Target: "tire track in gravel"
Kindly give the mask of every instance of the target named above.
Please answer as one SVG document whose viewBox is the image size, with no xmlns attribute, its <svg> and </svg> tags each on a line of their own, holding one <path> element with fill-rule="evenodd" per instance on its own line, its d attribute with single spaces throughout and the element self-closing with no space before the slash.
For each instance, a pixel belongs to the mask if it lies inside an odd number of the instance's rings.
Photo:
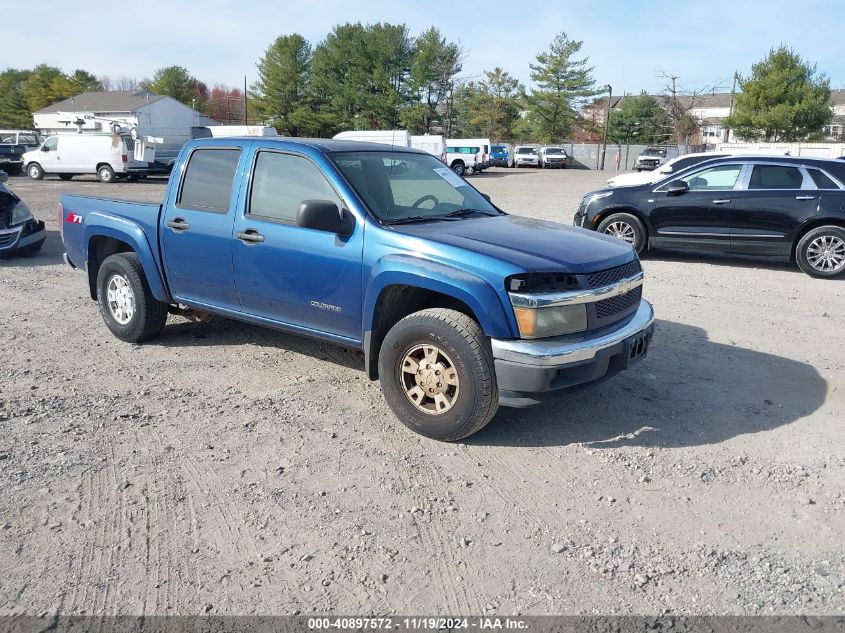
<svg viewBox="0 0 845 633">
<path fill-rule="evenodd" d="M 115 456 L 113 447 L 110 442 L 101 452 L 107 455 L 107 462 L 87 477 L 79 489 L 78 507 L 85 507 L 90 521 L 94 521 L 93 537 L 86 540 L 84 549 L 74 549 L 75 573 L 69 580 L 73 587 L 70 602 L 90 613 L 103 613 L 106 608 L 111 590 L 110 578 L 120 575 L 114 573 L 122 560 L 122 551 L 116 547 L 121 543 L 123 506 L 121 496 L 117 492 L 117 478 L 114 463 Z"/>
<path fill-rule="evenodd" d="M 480 613 L 483 606 L 477 594 L 468 592 L 467 586 L 476 586 L 472 578 L 467 578 L 465 583 L 458 584 L 455 578 L 458 567 L 458 560 L 455 555 L 457 540 L 456 530 L 441 525 L 441 518 L 432 513 L 428 513 L 429 520 L 420 520 L 417 516 L 413 517 L 414 527 L 433 564 L 433 579 L 437 586 L 434 594 L 435 600 L 438 594 L 442 595 L 445 602 L 445 612 L 453 615 L 462 614 Z M 419 483 L 428 494 L 423 495 L 426 499 L 430 496 L 437 496 L 440 492 L 434 481 L 439 478 L 434 477 L 430 468 L 422 467 L 418 462 L 413 464 L 409 470 L 396 467 L 396 473 L 409 497 L 414 495 L 414 484 Z M 400 447 L 395 443 L 396 433 L 389 433 L 390 437 L 385 439 L 394 445 L 398 451 Z M 421 474 L 416 474 L 412 471 L 426 471 Z"/>
</svg>

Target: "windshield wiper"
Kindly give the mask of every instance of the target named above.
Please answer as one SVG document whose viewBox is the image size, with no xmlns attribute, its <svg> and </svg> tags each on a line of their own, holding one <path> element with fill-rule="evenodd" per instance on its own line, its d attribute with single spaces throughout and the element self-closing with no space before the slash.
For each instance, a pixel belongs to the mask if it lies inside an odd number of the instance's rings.
<svg viewBox="0 0 845 633">
<path fill-rule="evenodd" d="M 450 221 L 476 214 L 491 217 L 489 216 L 500 215 L 497 213 L 491 213 L 472 208 L 462 208 L 443 214 L 425 216 L 417 215 L 385 221 L 387 225 L 393 225 L 429 221 Z"/>
<path fill-rule="evenodd" d="M 385 224 L 392 225 L 420 222 L 425 221 L 435 221 L 440 220 L 443 216 L 426 216 L 417 215 L 413 216 L 410 216 L 393 220 L 387 220 Z"/>
<path fill-rule="evenodd" d="M 465 217 L 471 215 L 477 214 L 485 216 L 491 216 L 498 215 L 498 213 L 491 213 L 483 211 L 473 208 L 462 208 L 447 213 L 436 217 L 443 218 L 454 218 Z"/>
</svg>

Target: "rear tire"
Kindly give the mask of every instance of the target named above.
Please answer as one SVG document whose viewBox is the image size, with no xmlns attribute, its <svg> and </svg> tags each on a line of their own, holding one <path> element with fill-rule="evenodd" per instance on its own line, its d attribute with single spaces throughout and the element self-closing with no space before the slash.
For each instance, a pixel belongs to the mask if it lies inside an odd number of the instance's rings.
<svg viewBox="0 0 845 633">
<path fill-rule="evenodd" d="M 463 177 L 466 171 L 464 164 L 460 163 L 454 163 L 451 167 L 452 171 L 456 174 Z"/>
<path fill-rule="evenodd" d="M 140 259 L 135 252 L 112 254 L 101 264 L 97 278 L 97 295 L 100 312 L 107 326 L 116 337 L 126 342 L 139 343 L 153 338 L 159 335 L 165 326 L 168 314 L 168 304 L 158 301 L 153 295 L 146 278 Z"/>
<path fill-rule="evenodd" d="M 419 311 L 402 319 L 387 333 L 379 352 L 379 376 L 386 401 L 401 422 L 410 429 L 425 436 L 442 441 L 457 441 L 476 433 L 492 419 L 498 409 L 499 397 L 490 342 L 474 319 L 456 310 L 438 308 Z"/>
<path fill-rule="evenodd" d="M 27 166 L 27 173 L 31 179 L 36 180 L 42 180 L 45 175 L 43 168 L 37 163 L 32 163 Z"/>
<path fill-rule="evenodd" d="M 802 271 L 812 277 L 829 279 L 839 277 L 845 274 L 845 228 L 833 225 L 815 228 L 801 238 L 797 245 L 795 255 L 797 264 Z"/>
<path fill-rule="evenodd" d="M 646 245 L 647 232 L 643 224 L 636 216 L 626 213 L 615 213 L 605 218 L 597 227 L 597 231 L 604 234 L 613 236 L 629 243 L 635 250 L 639 254 L 644 250 Z"/>
<path fill-rule="evenodd" d="M 100 165 L 97 169 L 97 175 L 99 180 L 104 183 L 113 183 L 116 179 L 116 175 L 112 167 L 107 164 L 103 164 L 105 165 Z"/>
</svg>

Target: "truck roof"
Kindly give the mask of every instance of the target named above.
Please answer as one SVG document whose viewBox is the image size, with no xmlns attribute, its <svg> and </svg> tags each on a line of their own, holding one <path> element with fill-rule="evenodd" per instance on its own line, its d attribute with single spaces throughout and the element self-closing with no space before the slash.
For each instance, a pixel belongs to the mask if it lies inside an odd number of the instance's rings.
<svg viewBox="0 0 845 633">
<path fill-rule="evenodd" d="M 197 139 L 191 142 L 193 146 L 212 146 L 216 145 L 225 146 L 235 141 L 252 142 L 257 142 L 266 147 L 276 147 L 307 146 L 323 153 L 359 151 L 393 151 L 431 155 L 424 151 L 409 147 L 364 141 L 316 138 L 279 137 L 239 136 L 232 137 L 225 137 Z"/>
</svg>

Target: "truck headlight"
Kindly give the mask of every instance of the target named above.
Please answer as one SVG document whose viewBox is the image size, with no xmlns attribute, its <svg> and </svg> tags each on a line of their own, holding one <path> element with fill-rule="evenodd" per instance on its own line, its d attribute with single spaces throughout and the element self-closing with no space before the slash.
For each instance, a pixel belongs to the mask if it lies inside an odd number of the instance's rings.
<svg viewBox="0 0 845 633">
<path fill-rule="evenodd" d="M 21 224 L 34 218 L 30 210 L 24 202 L 20 201 L 13 208 L 10 225 L 16 225 Z"/>
<path fill-rule="evenodd" d="M 521 338 L 539 338 L 555 336 L 583 331 L 587 329 L 586 304 L 577 304 L 537 308 L 514 307 L 514 312 L 519 328 Z"/>
</svg>

